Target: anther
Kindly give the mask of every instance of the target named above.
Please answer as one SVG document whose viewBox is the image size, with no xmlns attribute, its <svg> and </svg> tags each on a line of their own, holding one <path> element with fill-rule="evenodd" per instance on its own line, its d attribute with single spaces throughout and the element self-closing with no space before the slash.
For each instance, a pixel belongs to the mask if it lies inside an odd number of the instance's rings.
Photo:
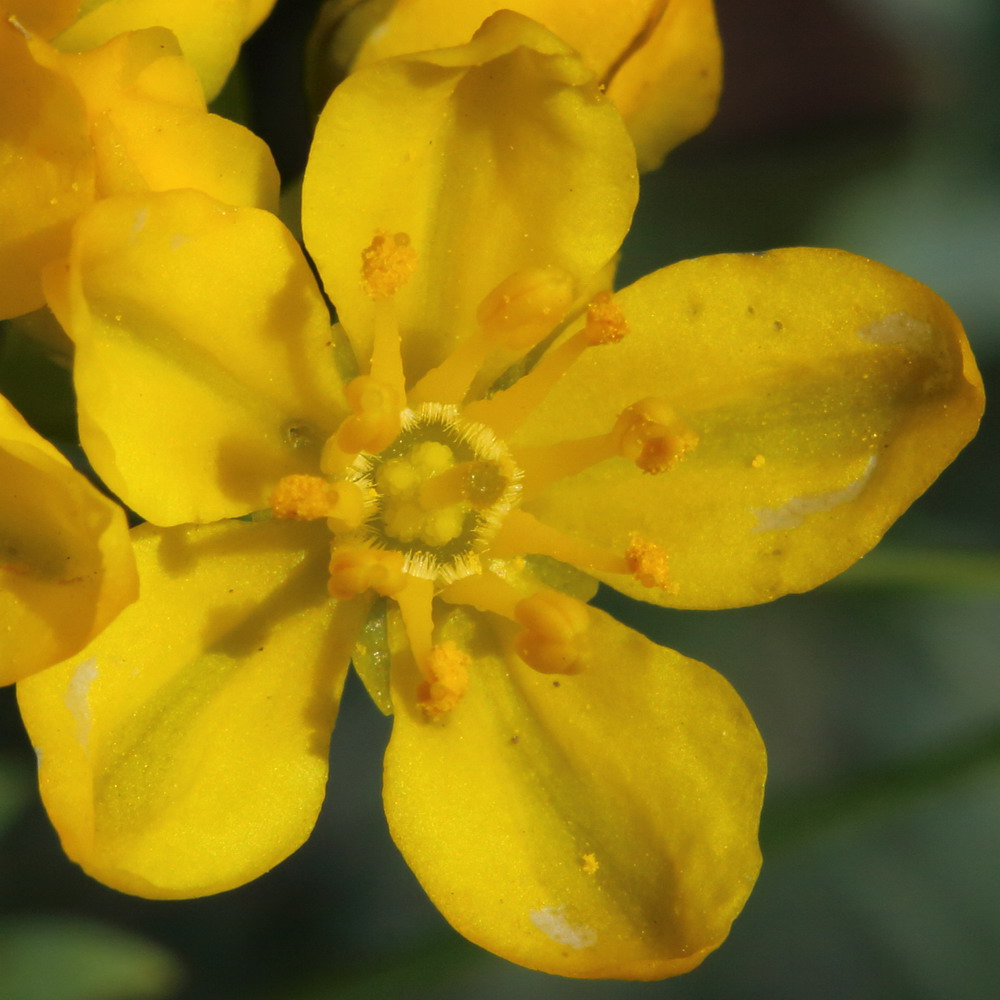
<svg viewBox="0 0 1000 1000">
<path fill-rule="evenodd" d="M 542 590 L 518 602 L 514 610 L 514 620 L 526 629 L 514 638 L 514 650 L 530 667 L 542 673 L 574 674 L 584 670 L 584 639 L 589 627 L 589 611 L 585 604 L 558 591 Z"/>
<path fill-rule="evenodd" d="M 646 587 L 656 587 L 675 594 L 678 589 L 677 584 L 670 580 L 668 558 L 664 550 L 654 543 L 643 539 L 634 532 L 630 537 L 630 542 L 625 558 L 629 571 L 639 583 Z"/>
<path fill-rule="evenodd" d="M 586 326 L 584 332 L 590 345 L 594 346 L 618 342 L 624 338 L 628 331 L 628 325 L 622 310 L 614 303 L 612 294 L 608 291 L 602 291 L 597 294 L 588 306 Z"/>
<path fill-rule="evenodd" d="M 393 296 L 410 280 L 416 268 L 417 254 L 410 244 L 409 236 L 405 233 L 390 234 L 382 231 L 376 234 L 371 244 L 362 251 L 362 277 L 366 292 L 373 299 L 385 299 Z"/>
<path fill-rule="evenodd" d="M 333 551 L 329 567 L 328 590 L 335 599 L 345 600 L 355 597 L 370 589 L 383 596 L 394 596 L 400 592 L 407 582 L 407 577 L 404 571 L 402 554 L 397 551 L 360 548 L 340 548 Z"/>
<path fill-rule="evenodd" d="M 671 468 L 698 443 L 698 436 L 678 418 L 672 408 L 663 400 L 653 397 L 648 397 L 626 408 L 619 417 L 612 432 L 620 455 L 634 461 L 642 471 L 650 473 L 661 473 Z"/>
<path fill-rule="evenodd" d="M 362 493 L 356 485 L 344 482 L 332 483 L 323 478 L 309 475 L 288 475 L 279 481 L 272 496 L 271 507 L 275 517 L 281 519 L 312 520 L 327 518 L 331 523 L 331 529 L 337 531 L 351 531 L 359 527 L 364 519 L 364 502 Z"/>
<path fill-rule="evenodd" d="M 426 680 L 418 686 L 417 701 L 427 720 L 438 723 L 457 706 L 468 687 L 470 657 L 453 642 L 447 641 L 433 647 L 420 668 Z"/>
<path fill-rule="evenodd" d="M 354 413 L 343 421 L 334 436 L 326 442 L 321 459 L 321 466 L 324 472 L 332 475 L 340 471 L 361 451 L 378 452 L 387 447 L 399 434 L 401 413 L 403 402 L 392 387 L 371 376 L 360 376 L 350 381 L 345 390 L 346 400 Z"/>
</svg>

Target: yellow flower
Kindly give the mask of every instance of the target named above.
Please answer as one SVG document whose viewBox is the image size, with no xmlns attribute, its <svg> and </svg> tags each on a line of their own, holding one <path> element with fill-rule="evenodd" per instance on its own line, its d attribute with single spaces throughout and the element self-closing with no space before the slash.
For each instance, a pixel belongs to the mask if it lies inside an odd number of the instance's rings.
<svg viewBox="0 0 1000 1000">
<path fill-rule="evenodd" d="M 243 127 L 207 112 L 201 84 L 169 30 L 154 27 L 117 34 L 87 51 L 68 53 L 59 51 L 0 7 L 0 319 L 18 316 L 44 305 L 41 272 L 49 261 L 66 253 L 72 222 L 98 199 L 117 193 L 191 187 L 232 203 L 273 207 L 277 202 L 278 176 L 266 145 Z M 58 10 L 42 3 L 37 13 L 56 15 Z M 50 30 L 57 22 L 47 18 L 38 22 Z M 100 10 L 122 6 L 110 0 Z M 95 11 L 78 22 L 78 26 L 101 12 Z"/>
<path fill-rule="evenodd" d="M 325 793 L 328 739 L 350 659 L 376 702 L 395 717 L 385 762 L 384 801 L 392 836 L 438 908 L 469 939 L 527 967 L 579 977 L 657 978 L 688 971 L 723 940 L 756 879 L 764 751 L 747 709 L 720 675 L 633 632 L 586 604 L 598 579 L 664 607 L 727 607 L 816 586 L 864 553 L 975 431 L 982 389 L 958 320 L 930 290 L 887 268 L 837 251 L 799 250 L 706 258 L 669 267 L 611 297 L 603 285 L 637 198 L 634 153 L 620 118 L 571 50 L 535 23 L 501 12 L 464 47 L 383 62 L 352 75 L 333 96 L 320 122 L 303 190 L 306 238 L 343 325 L 330 329 L 326 307 L 295 241 L 273 216 L 184 191 L 106 199 L 78 224 L 69 259 L 48 284 L 51 305 L 74 339 L 82 440 L 97 471 L 149 523 L 134 531 L 143 594 L 81 655 L 19 685 L 20 706 L 39 757 L 42 795 L 68 854 L 94 876 L 122 890 L 163 899 L 216 892 L 244 883 L 283 859 L 309 835 Z"/>
<path fill-rule="evenodd" d="M 78 652 L 137 595 L 137 580 L 124 512 L 77 473 L 61 454 L 31 428 L 4 397 L 0 398 L 0 575 L 0 684 L 9 684 Z"/>
<path fill-rule="evenodd" d="M 52 40 L 57 49 L 67 52 L 80 52 L 99 47 L 120 34 L 152 27 L 164 27 L 174 34 L 183 52 L 198 74 L 208 101 L 217 95 L 237 59 L 242 42 L 256 30 L 273 8 L 275 0 L 4 0 L 5 9 L 29 30 Z"/>
<path fill-rule="evenodd" d="M 379 59 L 463 43 L 487 16 L 499 9 L 509 9 L 535 19 L 576 49 L 624 118 L 636 147 L 640 170 L 650 170 L 660 165 L 668 152 L 705 128 L 714 117 L 721 91 L 722 55 L 712 0 L 574 0 L 512 0 L 507 4 L 490 0 L 326 0 L 310 45 L 309 60 L 313 89 L 324 96 L 347 72 L 370 64 Z"/>
</svg>

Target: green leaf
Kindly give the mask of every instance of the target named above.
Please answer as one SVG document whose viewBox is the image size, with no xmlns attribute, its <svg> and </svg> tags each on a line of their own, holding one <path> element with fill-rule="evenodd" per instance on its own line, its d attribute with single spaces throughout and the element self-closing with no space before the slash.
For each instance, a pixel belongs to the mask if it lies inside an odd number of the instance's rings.
<svg viewBox="0 0 1000 1000">
<path fill-rule="evenodd" d="M 161 947 L 122 930 L 86 920 L 39 917 L 3 920 L 0 924 L 0 996 L 25 1000 L 153 1000 L 171 995 L 180 983 L 181 975 L 177 961 Z"/>
</svg>

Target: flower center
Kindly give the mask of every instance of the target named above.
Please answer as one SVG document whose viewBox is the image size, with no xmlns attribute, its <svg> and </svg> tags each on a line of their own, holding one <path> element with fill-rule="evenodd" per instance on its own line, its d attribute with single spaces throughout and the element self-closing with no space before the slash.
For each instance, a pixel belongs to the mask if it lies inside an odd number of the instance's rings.
<svg viewBox="0 0 1000 1000">
<path fill-rule="evenodd" d="M 561 325 L 575 303 L 573 277 L 555 266 L 530 267 L 507 276 L 485 297 L 476 313 L 475 328 L 443 361 L 406 387 L 395 298 L 414 273 L 418 258 L 406 233 L 379 233 L 362 254 L 362 283 L 374 303 L 370 369 L 344 387 L 349 412 L 321 450 L 320 475 L 289 475 L 278 482 L 270 505 L 275 518 L 325 519 L 333 537 L 327 589 L 336 600 L 348 600 L 369 592 L 393 599 L 422 678 L 416 701 L 430 721 L 443 721 L 459 702 L 469 682 L 470 655 L 450 642 L 435 643 L 434 603 L 461 604 L 507 619 L 524 629 L 513 639 L 513 650 L 529 666 L 541 672 L 571 674 L 586 668 L 590 611 L 577 598 L 541 587 L 528 594 L 517 576 L 526 556 L 545 556 L 593 573 L 628 574 L 645 586 L 674 592 L 666 552 L 633 531 L 623 552 L 570 537 L 517 508 L 556 481 L 605 461 L 627 458 L 644 473 L 664 474 L 698 444 L 698 437 L 662 398 L 646 398 L 628 406 L 605 432 L 591 437 L 513 449 L 505 444 L 584 350 L 619 343 L 628 333 L 628 323 L 608 291 L 599 292 L 587 303 L 581 327 L 550 347 L 518 381 L 484 398 L 468 399 L 487 361 L 499 353 L 520 357 Z"/>
<path fill-rule="evenodd" d="M 363 541 L 373 548 L 401 552 L 406 573 L 443 585 L 481 571 L 480 557 L 519 498 L 521 474 L 505 445 L 484 425 L 462 420 L 456 406 L 428 403 L 402 412 L 400 433 L 388 447 L 376 454 L 361 452 L 347 472 L 347 480 L 356 484 L 371 501 L 372 513 L 359 530 Z"/>
</svg>

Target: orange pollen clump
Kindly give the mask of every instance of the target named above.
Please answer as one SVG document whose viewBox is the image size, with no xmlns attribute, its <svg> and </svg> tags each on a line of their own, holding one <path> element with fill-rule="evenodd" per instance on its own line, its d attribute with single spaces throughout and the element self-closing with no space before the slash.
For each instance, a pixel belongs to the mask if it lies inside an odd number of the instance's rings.
<svg viewBox="0 0 1000 1000">
<path fill-rule="evenodd" d="M 346 600 L 357 596 L 370 589 L 383 596 L 394 596 L 405 586 L 407 579 L 404 569 L 404 556 L 398 551 L 361 548 L 344 548 L 333 550 L 329 568 L 328 590 L 335 599 Z"/>
<path fill-rule="evenodd" d="M 638 582 L 647 587 L 657 587 L 672 593 L 677 592 L 677 585 L 669 580 L 668 557 L 661 547 L 652 542 L 646 541 L 636 534 L 631 534 L 629 547 L 626 552 L 626 561 L 629 570 Z"/>
<path fill-rule="evenodd" d="M 689 451 L 695 447 L 698 441 L 698 436 L 678 418 L 672 408 L 663 400 L 651 396 L 626 408 L 619 417 L 612 433 L 620 455 L 635 462 L 642 471 L 655 474 L 666 471 L 672 467 Z"/>
<path fill-rule="evenodd" d="M 271 499 L 271 508 L 276 518 L 283 519 L 314 520 L 327 517 L 334 502 L 330 495 L 330 484 L 323 478 L 304 474 L 284 476 L 276 486 Z"/>
<path fill-rule="evenodd" d="M 433 647 L 422 665 L 422 671 L 426 679 L 418 688 L 417 697 L 418 704 L 429 721 L 439 721 L 456 707 L 468 687 L 470 657 L 453 642 L 447 641 Z"/>
<path fill-rule="evenodd" d="M 364 521 L 364 505 L 362 493 L 354 484 L 344 482 L 332 483 L 321 477 L 301 474 L 294 474 L 282 478 L 274 490 L 271 501 L 271 508 L 275 517 L 281 519 L 312 520 L 327 518 L 334 522 L 335 530 L 354 530 Z"/>
<path fill-rule="evenodd" d="M 378 232 L 371 244 L 362 251 L 362 277 L 366 292 L 373 299 L 389 299 L 410 280 L 416 268 L 417 253 L 410 245 L 409 236 L 405 233 L 390 234 L 386 232 Z"/>
<path fill-rule="evenodd" d="M 559 591 L 541 590 L 517 603 L 514 609 L 514 620 L 526 629 L 514 639 L 515 652 L 531 667 L 542 673 L 572 674 L 581 672 L 585 666 L 582 640 L 589 629 L 589 610 L 585 604 Z"/>
<path fill-rule="evenodd" d="M 584 333 L 591 346 L 620 342 L 628 332 L 628 325 L 622 310 L 614 303 L 612 295 L 609 291 L 602 291 L 597 294 L 587 307 L 587 318 Z"/>
</svg>

